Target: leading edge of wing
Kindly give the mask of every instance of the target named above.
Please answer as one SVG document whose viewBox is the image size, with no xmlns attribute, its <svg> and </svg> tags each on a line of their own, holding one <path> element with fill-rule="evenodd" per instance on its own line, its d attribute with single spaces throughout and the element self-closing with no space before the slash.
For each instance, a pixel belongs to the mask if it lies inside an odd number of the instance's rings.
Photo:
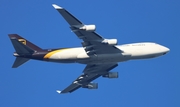
<svg viewBox="0 0 180 107">
<path fill-rule="evenodd" d="M 70 13 L 65 9 L 64 8 L 59 6 L 55 4 L 52 4 L 52 5 L 63 17 L 69 24 L 70 26 L 75 25 L 83 25 L 81 21 L 80 21 Z"/>
</svg>

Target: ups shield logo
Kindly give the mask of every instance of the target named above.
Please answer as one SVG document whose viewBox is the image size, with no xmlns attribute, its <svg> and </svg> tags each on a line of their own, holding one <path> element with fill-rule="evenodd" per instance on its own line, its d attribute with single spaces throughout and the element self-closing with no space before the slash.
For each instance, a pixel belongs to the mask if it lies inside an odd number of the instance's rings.
<svg viewBox="0 0 180 107">
<path fill-rule="evenodd" d="M 24 39 L 18 39 L 18 41 L 25 45 L 26 45 L 26 40 Z"/>
</svg>

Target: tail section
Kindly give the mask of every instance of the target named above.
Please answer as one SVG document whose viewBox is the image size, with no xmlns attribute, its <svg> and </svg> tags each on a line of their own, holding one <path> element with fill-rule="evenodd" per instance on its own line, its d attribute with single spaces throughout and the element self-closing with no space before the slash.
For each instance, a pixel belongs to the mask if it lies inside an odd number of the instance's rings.
<svg viewBox="0 0 180 107">
<path fill-rule="evenodd" d="M 13 55 L 17 57 L 12 67 L 15 68 L 16 68 L 21 65 L 28 61 L 29 59 L 25 57 L 31 55 L 34 53 L 34 52 L 42 50 L 42 49 L 32 43 L 27 40 L 16 34 L 10 34 L 8 35 L 13 45 L 16 52 L 14 53 L 15 54 Z"/>
</svg>

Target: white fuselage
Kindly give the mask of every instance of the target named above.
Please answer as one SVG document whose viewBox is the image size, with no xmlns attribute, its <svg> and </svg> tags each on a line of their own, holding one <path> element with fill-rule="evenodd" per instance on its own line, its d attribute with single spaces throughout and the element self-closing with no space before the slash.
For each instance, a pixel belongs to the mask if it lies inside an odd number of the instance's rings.
<svg viewBox="0 0 180 107">
<path fill-rule="evenodd" d="M 44 57 L 47 61 L 63 63 L 74 63 L 74 62 L 86 64 L 103 63 L 119 62 L 136 59 L 144 59 L 157 57 L 165 54 L 170 50 L 166 47 L 155 43 L 145 42 L 143 43 L 136 43 L 121 45 L 119 45 L 115 46 L 123 52 L 119 53 L 110 54 L 106 54 L 90 55 L 92 56 L 87 55 L 87 54 L 83 47 L 71 48 L 57 50 L 53 52 L 51 52 Z"/>
</svg>

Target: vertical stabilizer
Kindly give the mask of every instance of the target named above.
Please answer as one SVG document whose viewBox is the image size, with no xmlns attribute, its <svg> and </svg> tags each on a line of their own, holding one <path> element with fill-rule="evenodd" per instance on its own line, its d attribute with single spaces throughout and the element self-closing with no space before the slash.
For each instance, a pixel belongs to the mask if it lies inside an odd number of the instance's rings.
<svg viewBox="0 0 180 107">
<path fill-rule="evenodd" d="M 17 34 L 10 34 L 8 35 L 17 53 L 24 53 L 25 52 L 26 54 L 28 50 L 29 52 L 28 53 L 33 53 L 31 52 L 42 50 L 41 48 L 35 45 L 29 41 L 22 37 Z M 25 51 L 26 49 L 26 52 Z"/>
</svg>

